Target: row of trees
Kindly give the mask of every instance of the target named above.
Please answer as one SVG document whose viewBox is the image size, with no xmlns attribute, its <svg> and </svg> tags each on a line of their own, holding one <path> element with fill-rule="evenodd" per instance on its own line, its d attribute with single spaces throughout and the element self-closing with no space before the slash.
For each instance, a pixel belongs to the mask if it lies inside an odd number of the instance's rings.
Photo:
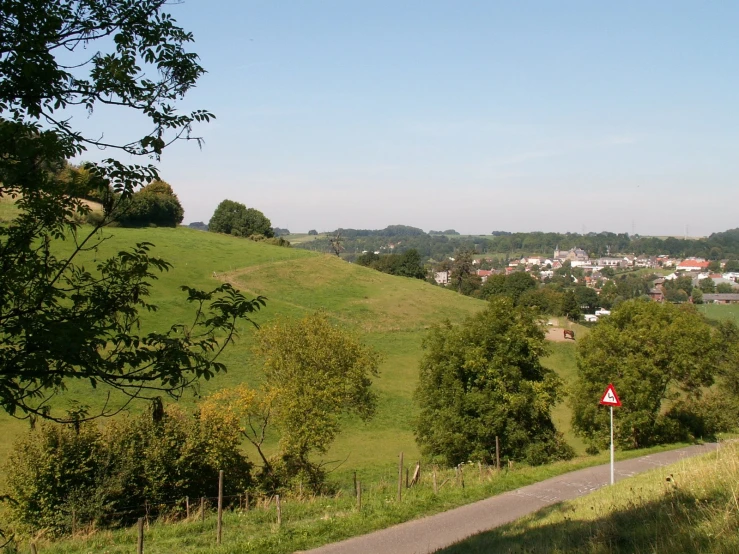
<svg viewBox="0 0 739 554">
<path fill-rule="evenodd" d="M 545 233 L 541 232 L 521 233 L 498 233 L 493 236 L 456 236 L 452 233 L 434 231 L 427 233 L 418 228 L 396 225 L 380 230 L 339 229 L 345 240 L 344 248 L 347 254 L 383 250 L 391 241 L 399 252 L 409 249 L 415 249 L 426 259 L 442 260 L 453 255 L 458 250 L 471 250 L 477 255 L 497 255 L 507 264 L 509 259 L 514 259 L 533 254 L 551 255 L 555 248 L 566 249 L 577 247 L 584 249 L 592 256 L 600 257 L 612 252 L 625 252 L 648 255 L 667 255 L 675 257 L 699 256 L 712 260 L 727 258 L 739 259 L 739 229 L 731 230 L 721 233 L 716 233 L 705 239 L 691 239 L 630 236 L 626 233 Z M 301 248 L 330 251 L 328 240 L 319 238 L 314 242 L 301 244 Z"/>
<path fill-rule="evenodd" d="M 598 404 L 607 383 L 614 383 L 623 402 L 616 419 L 616 440 L 621 448 L 638 448 L 656 444 L 712 437 L 717 432 L 735 429 L 739 410 L 739 331 L 733 322 L 711 326 L 692 306 L 655 303 L 638 299 L 625 301 L 577 344 L 577 380 L 568 392 L 556 374 L 542 365 L 541 358 L 548 352 L 536 311 L 514 303 L 513 299 L 502 294 L 492 297 L 487 308 L 456 327 L 447 322 L 433 328 L 426 339 L 415 398 L 421 409 L 414 428 L 417 440 L 426 456 L 452 466 L 469 460 L 491 462 L 495 454 L 495 437 L 499 437 L 504 457 L 536 464 L 574 455 L 552 423 L 551 411 L 569 393 L 573 413 L 573 429 L 589 443 L 591 452 L 607 447 L 609 439 L 608 411 Z"/>
</svg>

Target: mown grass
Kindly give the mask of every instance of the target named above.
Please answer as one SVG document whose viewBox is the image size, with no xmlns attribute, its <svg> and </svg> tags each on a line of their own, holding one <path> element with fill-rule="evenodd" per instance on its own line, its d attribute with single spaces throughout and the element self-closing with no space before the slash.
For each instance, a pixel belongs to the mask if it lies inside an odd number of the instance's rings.
<svg viewBox="0 0 739 554">
<path fill-rule="evenodd" d="M 359 511 L 352 491 L 353 485 L 348 478 L 337 495 L 302 498 L 291 497 L 282 499 L 282 526 L 277 527 L 275 503 L 262 499 L 247 512 L 239 509 L 227 511 L 224 516 L 223 544 L 216 547 L 216 518 L 212 511 L 208 512 L 205 522 L 200 521 L 200 513 L 193 513 L 189 521 L 151 521 L 145 532 L 145 553 L 247 553 L 282 554 L 315 547 L 359 535 L 424 516 L 440 512 L 575 470 L 607 462 L 607 453 L 593 457 L 581 457 L 574 460 L 536 467 L 519 467 L 497 471 L 472 464 L 465 466 L 462 474 L 464 486 L 451 470 L 437 470 L 438 494 L 433 493 L 432 468 L 425 468 L 419 485 L 402 490 L 402 501 L 397 501 L 397 462 L 385 465 L 382 473 L 373 476 L 360 472 L 357 477 L 362 484 L 362 507 Z M 32 538 L 44 554 L 80 554 L 100 551 L 110 554 L 128 553 L 135 549 L 136 529 L 131 528 L 112 531 L 83 530 L 73 537 L 52 541 L 42 536 Z M 668 449 L 662 447 L 618 454 L 619 460 Z M 407 466 L 412 467 L 416 462 L 406 456 Z M 18 546 L 22 550 L 27 547 L 27 540 Z"/>
<path fill-rule="evenodd" d="M 20 212 L 15 203 L 12 199 L 6 197 L 0 196 L 0 224 L 12 221 Z"/>
<path fill-rule="evenodd" d="M 707 318 L 715 320 L 732 320 L 739 325 L 739 305 L 735 304 L 703 304 L 701 305 L 696 305 L 698 311 L 706 316 Z"/>
<path fill-rule="evenodd" d="M 734 553 L 739 551 L 739 444 L 730 442 L 716 452 L 687 460 L 637 476 L 584 497 L 547 508 L 493 531 L 476 536 L 441 552 L 446 554 L 507 553 L 644 553 L 665 554 L 677 552 Z"/>
</svg>

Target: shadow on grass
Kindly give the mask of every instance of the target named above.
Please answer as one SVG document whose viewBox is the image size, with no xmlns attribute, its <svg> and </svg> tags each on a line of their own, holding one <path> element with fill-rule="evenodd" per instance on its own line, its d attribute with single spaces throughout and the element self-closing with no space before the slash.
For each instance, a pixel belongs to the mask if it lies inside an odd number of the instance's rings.
<svg viewBox="0 0 739 554">
<path fill-rule="evenodd" d="M 590 506 L 586 503 L 580 504 L 580 515 L 575 514 L 575 508 L 568 504 L 560 504 L 543 509 L 524 519 L 492 531 L 480 534 L 439 552 L 445 554 L 506 553 L 566 553 L 577 552 L 600 553 L 647 553 L 702 552 L 720 553 L 739 552 L 739 515 L 730 490 L 715 490 L 698 500 L 694 495 L 678 490 L 668 490 L 657 500 L 640 502 L 638 496 L 625 507 Z M 596 511 L 595 517 L 582 515 L 582 509 Z M 560 520 L 555 522 L 545 522 L 553 518 Z"/>
</svg>

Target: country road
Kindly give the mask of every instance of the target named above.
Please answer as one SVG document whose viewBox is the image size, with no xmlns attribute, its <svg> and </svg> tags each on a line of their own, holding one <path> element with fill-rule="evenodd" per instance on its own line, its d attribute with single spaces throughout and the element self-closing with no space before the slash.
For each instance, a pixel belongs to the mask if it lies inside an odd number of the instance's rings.
<svg viewBox="0 0 739 554">
<path fill-rule="evenodd" d="M 547 506 L 585 495 L 608 484 L 610 480 L 610 464 L 606 464 L 572 472 L 471 504 L 431 516 L 411 521 L 386 529 L 307 551 L 306 554 L 428 554 L 456 543 L 472 535 L 498 527 Z M 694 456 L 714 451 L 719 446 L 713 442 L 640 457 L 615 463 L 615 475 L 617 481 Z"/>
</svg>

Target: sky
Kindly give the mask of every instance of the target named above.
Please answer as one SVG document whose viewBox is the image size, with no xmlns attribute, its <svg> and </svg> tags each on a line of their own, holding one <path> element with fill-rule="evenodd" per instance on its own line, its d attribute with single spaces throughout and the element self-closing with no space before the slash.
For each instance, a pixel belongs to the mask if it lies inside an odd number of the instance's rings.
<svg viewBox="0 0 739 554">
<path fill-rule="evenodd" d="M 701 236 L 739 226 L 739 35 L 739 2 L 623 1 L 495 1 L 311 0 L 305 1 L 191 0 L 168 8 L 180 25 L 195 34 L 192 47 L 208 72 L 180 105 L 181 110 L 205 108 L 217 115 L 214 122 L 194 128 L 205 144 L 179 143 L 165 151 L 159 166 L 185 208 L 185 222 L 208 221 L 219 202 L 229 198 L 260 210 L 277 226 L 296 232 L 329 231 L 340 227 L 378 229 L 395 223 L 436 230 L 454 229 L 464 234 L 487 234 L 493 231 L 623 232 L 653 235 Z M 111 137 L 138 136 L 135 121 L 124 114 L 97 112 L 74 123 Z M 90 151 L 87 160 L 109 155 Z"/>
</svg>

